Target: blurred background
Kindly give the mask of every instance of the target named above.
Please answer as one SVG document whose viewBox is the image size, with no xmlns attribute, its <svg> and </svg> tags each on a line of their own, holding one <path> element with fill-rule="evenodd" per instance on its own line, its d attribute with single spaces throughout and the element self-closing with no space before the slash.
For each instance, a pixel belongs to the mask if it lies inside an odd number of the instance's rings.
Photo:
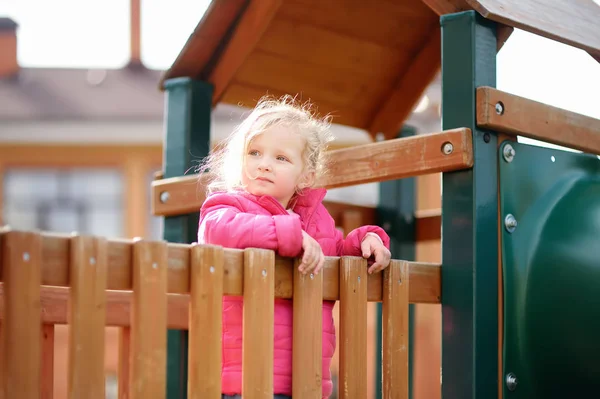
<svg viewBox="0 0 600 399">
<path fill-rule="evenodd" d="M 162 220 L 150 214 L 150 183 L 155 172 L 161 170 L 164 108 L 164 97 L 157 87 L 161 73 L 170 66 L 208 6 L 208 0 L 45 0 L 1 0 L 0 5 L 0 223 L 19 229 L 39 229 L 58 232 L 77 232 L 112 237 L 133 237 L 162 238 Z M 498 55 L 498 89 L 600 119 L 600 65 L 585 52 L 516 29 Z M 435 132 L 441 129 L 439 76 L 426 91 L 407 123 L 419 133 Z M 67 347 L 67 329 L 57 325 L 55 340 L 55 398 L 65 398 L 66 376 Z M 235 106 L 218 105 L 213 113 L 212 138 L 213 144 L 228 134 L 245 111 Z M 377 205 L 378 184 L 364 186 L 332 190 L 327 198 L 365 205 Z M 116 398 L 117 353 L 118 335 L 116 329 L 107 328 L 107 398 Z M 367 132 L 335 125 L 336 148 L 366 143 L 375 140 Z M 422 312 L 422 333 L 432 336 L 432 355 L 440 362 L 435 333 L 439 337 L 439 310 L 433 310 L 429 319 Z M 439 179 L 435 176 L 427 183 L 434 189 L 420 192 L 427 197 L 419 203 L 428 208 L 439 207 Z M 439 247 L 424 248 L 420 261 L 439 261 Z M 414 397 L 439 398 L 437 390 L 429 392 L 424 386 Z"/>
</svg>

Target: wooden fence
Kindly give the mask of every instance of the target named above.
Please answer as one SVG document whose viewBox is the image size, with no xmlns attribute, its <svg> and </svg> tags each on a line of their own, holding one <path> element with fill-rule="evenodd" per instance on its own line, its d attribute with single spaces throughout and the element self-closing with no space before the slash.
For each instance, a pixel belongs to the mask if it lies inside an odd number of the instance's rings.
<svg viewBox="0 0 600 399">
<path fill-rule="evenodd" d="M 167 328 L 189 329 L 188 398 L 221 398 L 221 299 L 223 295 L 244 295 L 243 386 L 245 399 L 268 397 L 273 385 L 272 372 L 274 298 L 293 298 L 294 337 L 293 346 L 293 396 L 305 398 L 321 398 L 321 318 L 313 315 L 320 314 L 323 299 L 340 301 L 340 369 L 339 394 L 341 398 L 367 397 L 366 355 L 367 301 L 381 301 L 383 305 L 383 388 L 384 398 L 408 398 L 408 302 L 437 303 L 440 299 L 440 265 L 393 260 L 383 273 L 367 275 L 366 260 L 354 257 L 327 257 L 323 271 L 317 275 L 301 275 L 295 266 L 297 260 L 277 256 L 273 251 L 260 249 L 233 250 L 215 246 L 138 240 L 108 240 L 102 237 L 55 235 L 4 229 L 0 235 L 0 268 L 2 272 L 1 347 L 0 382 L 4 398 L 52 398 L 53 346 L 48 344 L 55 324 L 69 324 L 68 394 L 70 398 L 104 398 L 104 326 L 126 326 L 130 336 L 126 338 L 129 367 L 120 373 L 127 378 L 120 390 L 121 398 L 165 398 L 166 388 Z"/>
</svg>

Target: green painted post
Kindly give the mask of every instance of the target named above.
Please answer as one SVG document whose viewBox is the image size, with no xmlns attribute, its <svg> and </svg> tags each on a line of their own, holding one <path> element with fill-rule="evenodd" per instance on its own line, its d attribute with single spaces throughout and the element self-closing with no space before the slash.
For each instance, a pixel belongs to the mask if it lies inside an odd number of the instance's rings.
<svg viewBox="0 0 600 399">
<path fill-rule="evenodd" d="M 166 96 L 166 134 L 163 151 L 164 178 L 183 176 L 208 154 L 210 146 L 210 119 L 212 107 L 212 99 L 213 87 L 207 83 L 186 78 L 177 78 L 165 82 Z M 185 399 L 187 395 L 187 331 L 175 330 L 168 330 L 167 357 L 167 399 Z M 198 212 L 191 214 L 164 218 L 164 240 L 174 243 L 189 243 L 197 241 L 198 217 Z"/>
<path fill-rule="evenodd" d="M 377 218 L 378 224 L 383 226 L 391 239 L 391 251 L 393 258 L 407 260 L 415 260 L 416 223 L 414 218 L 416 195 L 415 190 L 416 182 L 415 178 L 407 178 L 380 183 L 379 196 L 379 204 L 377 210 Z M 376 335 L 377 339 L 376 352 L 376 399 L 382 399 L 382 393 L 382 304 L 377 303 L 377 312 Z M 412 369 L 414 317 L 414 305 L 410 304 L 409 309 L 409 398 L 412 397 Z M 400 138 L 414 136 L 417 130 L 410 126 L 404 126 L 398 136 Z"/>
<path fill-rule="evenodd" d="M 472 11 L 441 16 L 442 40 L 442 125 L 444 130 L 461 127 L 471 128 L 473 135 L 474 165 L 472 169 L 443 174 L 442 217 L 442 391 L 442 399 L 489 399 L 498 397 L 498 325 L 497 320 L 498 300 L 498 247 L 498 166 L 497 135 L 477 128 L 475 93 L 478 86 L 496 86 L 496 25 Z"/>
</svg>

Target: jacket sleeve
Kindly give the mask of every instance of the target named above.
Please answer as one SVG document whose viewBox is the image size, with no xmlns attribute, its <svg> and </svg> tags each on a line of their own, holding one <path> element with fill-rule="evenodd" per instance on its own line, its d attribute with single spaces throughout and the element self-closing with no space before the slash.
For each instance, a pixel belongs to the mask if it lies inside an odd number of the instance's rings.
<svg viewBox="0 0 600 399">
<path fill-rule="evenodd" d="M 235 197 L 228 195 L 216 195 L 206 200 L 201 209 L 198 237 L 198 242 L 223 246 L 224 247 L 242 249 L 250 247 L 275 250 L 282 256 L 295 257 L 300 254 L 302 247 L 302 230 L 299 215 L 260 215 L 244 212 L 240 203 Z"/>
<path fill-rule="evenodd" d="M 361 244 L 367 233 L 374 233 L 380 238 L 384 245 L 389 251 L 390 247 L 390 239 L 386 232 L 380 226 L 366 225 L 353 230 L 344 239 L 342 233 L 338 231 L 339 234 L 337 244 L 339 256 L 362 256 Z"/>
</svg>

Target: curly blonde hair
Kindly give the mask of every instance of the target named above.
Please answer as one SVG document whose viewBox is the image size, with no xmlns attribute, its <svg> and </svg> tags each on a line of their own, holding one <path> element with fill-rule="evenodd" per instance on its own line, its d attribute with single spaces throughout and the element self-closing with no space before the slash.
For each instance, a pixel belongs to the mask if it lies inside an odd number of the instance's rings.
<svg viewBox="0 0 600 399">
<path fill-rule="evenodd" d="M 303 153 L 304 167 L 304 172 L 314 172 L 315 176 L 314 182 L 325 173 L 325 153 L 328 145 L 333 139 L 330 129 L 330 116 L 320 117 L 313 112 L 313 105 L 309 102 L 300 103 L 292 96 L 286 95 L 278 99 L 270 96 L 262 97 L 251 112 L 223 143 L 219 143 L 219 148 L 207 157 L 198 169 L 202 177 L 208 177 L 207 193 L 211 193 L 219 191 L 231 191 L 244 188 L 242 182 L 243 164 L 248 145 L 253 139 L 274 125 L 282 125 L 292 129 L 306 139 L 306 146 Z M 297 195 L 301 192 L 297 189 Z"/>
</svg>

